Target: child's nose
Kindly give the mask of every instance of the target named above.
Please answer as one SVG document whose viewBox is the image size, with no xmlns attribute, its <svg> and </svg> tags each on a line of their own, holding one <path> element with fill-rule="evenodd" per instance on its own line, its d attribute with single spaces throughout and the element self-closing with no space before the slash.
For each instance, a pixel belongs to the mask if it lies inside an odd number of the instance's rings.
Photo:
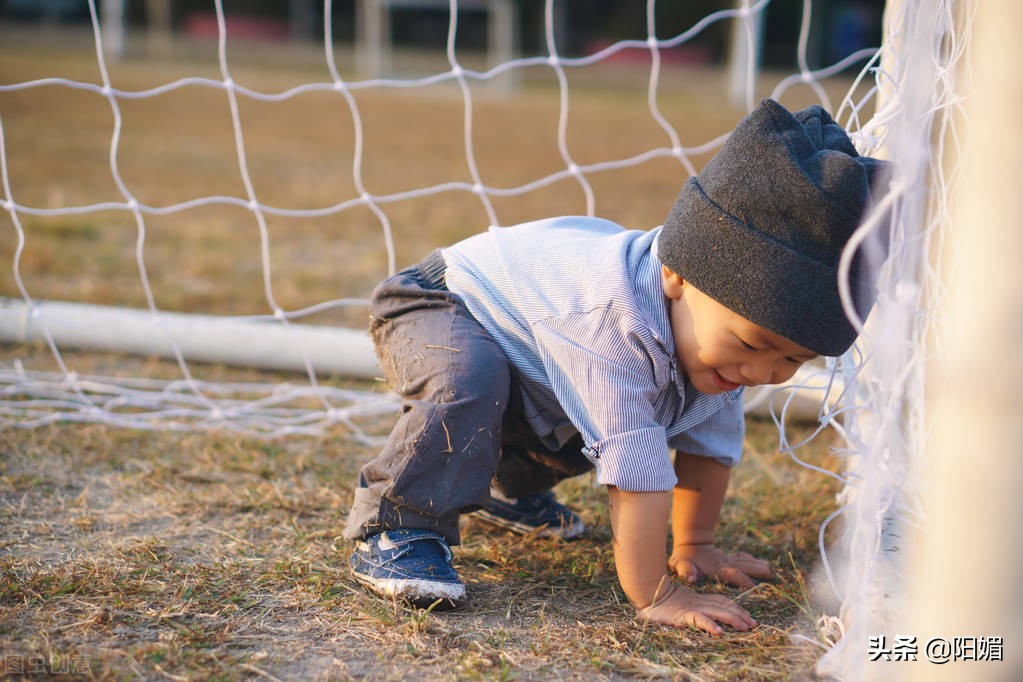
<svg viewBox="0 0 1023 682">
<path fill-rule="evenodd" d="M 740 372 L 745 383 L 750 386 L 766 384 L 770 382 L 773 375 L 773 363 L 768 359 L 759 359 L 754 361 L 748 362 L 740 367 Z"/>
</svg>

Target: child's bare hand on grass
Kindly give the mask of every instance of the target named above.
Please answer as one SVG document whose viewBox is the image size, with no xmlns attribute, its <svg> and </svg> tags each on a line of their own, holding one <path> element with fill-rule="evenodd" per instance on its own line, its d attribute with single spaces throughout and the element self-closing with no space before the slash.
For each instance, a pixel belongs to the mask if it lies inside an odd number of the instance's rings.
<svg viewBox="0 0 1023 682">
<path fill-rule="evenodd" d="M 724 631 L 719 624 L 729 625 L 737 630 L 746 631 L 756 626 L 756 622 L 746 610 L 724 595 L 698 593 L 672 582 L 668 588 L 669 592 L 649 606 L 637 610 L 637 617 L 640 621 L 669 625 L 694 627 L 713 635 L 719 635 Z"/>
<path fill-rule="evenodd" d="M 701 577 L 712 578 L 737 587 L 748 588 L 755 586 L 753 578 L 762 579 L 770 578 L 772 574 L 769 563 L 744 552 L 728 553 L 711 543 L 679 545 L 675 547 L 669 561 L 669 566 L 674 573 L 687 582 L 694 583 Z"/>
</svg>

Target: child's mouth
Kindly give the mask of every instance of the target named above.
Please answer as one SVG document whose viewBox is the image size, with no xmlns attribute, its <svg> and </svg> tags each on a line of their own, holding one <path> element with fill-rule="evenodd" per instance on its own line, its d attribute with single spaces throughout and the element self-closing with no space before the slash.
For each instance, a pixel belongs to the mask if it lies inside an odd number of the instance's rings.
<svg viewBox="0 0 1023 682">
<path fill-rule="evenodd" d="M 712 372 L 714 382 L 717 387 L 723 391 L 732 391 L 738 389 L 742 384 L 730 382 L 722 376 L 714 369 Z"/>
</svg>

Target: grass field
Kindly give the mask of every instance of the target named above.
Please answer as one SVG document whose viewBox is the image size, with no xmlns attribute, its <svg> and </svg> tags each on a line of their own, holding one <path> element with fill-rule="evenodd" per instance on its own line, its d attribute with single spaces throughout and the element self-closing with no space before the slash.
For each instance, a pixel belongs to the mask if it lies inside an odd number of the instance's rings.
<svg viewBox="0 0 1023 682">
<path fill-rule="evenodd" d="M 754 632 L 711 636 L 634 623 L 614 575 L 604 493 L 587 479 L 563 483 L 559 493 L 582 512 L 593 532 L 572 543 L 509 536 L 466 520 L 466 541 L 455 557 L 470 594 L 467 608 L 442 615 L 410 611 L 363 594 L 348 576 L 342 532 L 356 471 L 375 451 L 339 426 L 316 438 L 250 439 L 224 433 L 154 433 L 72 424 L 0 433 L 0 671 L 102 679 L 625 679 L 768 680 L 809 678 L 820 649 L 811 596 L 818 527 L 834 506 L 835 483 L 779 455 L 774 424 L 750 419 L 746 460 L 735 474 L 720 533 L 723 543 L 772 560 L 777 577 L 745 593 L 714 583 L 699 587 L 736 597 L 762 623 Z M 50 208 L 123 200 L 110 172 L 111 109 L 104 97 L 49 85 L 0 95 L 0 111 L 13 198 L 22 206 Z M 144 204 L 161 208 L 206 195 L 244 196 L 225 94 L 218 90 L 190 87 L 142 100 L 123 100 L 118 168 L 130 192 Z M 220 314 L 267 313 L 258 230 L 248 209 L 216 206 L 146 216 L 145 262 L 158 308 Z M 338 95 L 315 93 L 278 103 L 240 102 L 249 168 L 259 201 L 282 208 L 324 208 L 357 196 L 352 167 L 352 113 Z M 450 85 L 413 91 L 359 91 L 355 95 L 366 134 L 362 180 L 371 195 L 388 195 L 439 182 L 471 182 L 464 154 L 462 100 Z M 19 271 L 32 297 L 144 307 L 136 254 L 137 226 L 124 211 L 21 217 L 26 236 Z M 368 209 L 357 209 L 317 219 L 267 217 L 274 299 L 289 310 L 340 297 L 364 298 L 386 269 L 380 222 Z M 474 150 L 484 183 L 497 188 L 516 187 L 565 167 L 557 148 L 558 89 L 549 69 L 525 74 L 523 89 L 513 100 L 474 89 Z M 567 144 L 577 164 L 622 158 L 668 143 L 646 108 L 645 71 L 620 67 L 569 74 L 572 92 Z M 449 193 L 385 204 L 400 267 L 487 224 L 486 212 L 471 192 Z M 676 160 L 591 176 L 598 214 L 634 228 L 661 223 L 687 173 Z M 720 72 L 690 69 L 666 72 L 658 104 L 687 146 L 700 144 L 729 130 L 740 115 L 726 104 Z M 98 83 L 94 55 L 73 40 L 5 42 L 0 47 L 0 84 L 57 76 Z M 268 93 L 328 78 L 321 60 L 296 50 L 277 60 L 258 48 L 231 54 L 235 81 Z M 219 76 L 207 51 L 164 60 L 128 59 L 110 66 L 114 87 L 138 91 L 188 75 Z M 501 224 L 586 209 L 580 185 L 566 181 L 518 197 L 492 199 Z M 175 374 L 170 363 L 68 352 L 70 369 Z M 838 467 L 833 438 L 825 432 L 800 453 L 825 469 Z M 3 362 L 51 368 L 45 348 L 1 347 Z M 0 263 L 13 264 L 18 242 L 7 213 L 0 217 Z M 196 374 L 223 378 L 294 381 L 249 370 L 195 367 Z M 322 316 L 320 322 L 362 325 L 363 309 Z M 10 264 L 0 268 L 0 296 L 19 296 Z M 782 100 L 792 108 L 812 101 L 807 90 Z M 797 443 L 808 427 L 790 426 L 789 439 Z M 837 101 L 849 82 L 830 85 Z M 386 417 L 368 427 L 386 433 Z"/>
</svg>

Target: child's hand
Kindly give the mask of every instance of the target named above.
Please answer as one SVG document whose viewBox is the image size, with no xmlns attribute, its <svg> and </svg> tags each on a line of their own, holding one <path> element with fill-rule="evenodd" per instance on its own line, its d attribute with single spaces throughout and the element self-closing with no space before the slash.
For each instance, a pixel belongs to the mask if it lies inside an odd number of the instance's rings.
<svg viewBox="0 0 1023 682">
<path fill-rule="evenodd" d="M 772 575 L 769 563 L 743 552 L 729 553 L 717 548 L 713 543 L 680 545 L 676 546 L 669 560 L 669 568 L 686 582 L 694 583 L 701 577 L 713 578 L 741 588 L 749 588 L 755 585 L 752 578 L 765 579 Z"/>
<path fill-rule="evenodd" d="M 642 621 L 669 625 L 694 627 L 705 631 L 713 635 L 720 635 L 723 631 L 718 623 L 728 625 L 740 631 L 746 631 L 756 626 L 756 622 L 748 612 L 733 601 L 722 595 L 697 593 L 672 582 L 668 588 L 669 592 L 646 608 L 637 609 L 637 618 Z"/>
</svg>

